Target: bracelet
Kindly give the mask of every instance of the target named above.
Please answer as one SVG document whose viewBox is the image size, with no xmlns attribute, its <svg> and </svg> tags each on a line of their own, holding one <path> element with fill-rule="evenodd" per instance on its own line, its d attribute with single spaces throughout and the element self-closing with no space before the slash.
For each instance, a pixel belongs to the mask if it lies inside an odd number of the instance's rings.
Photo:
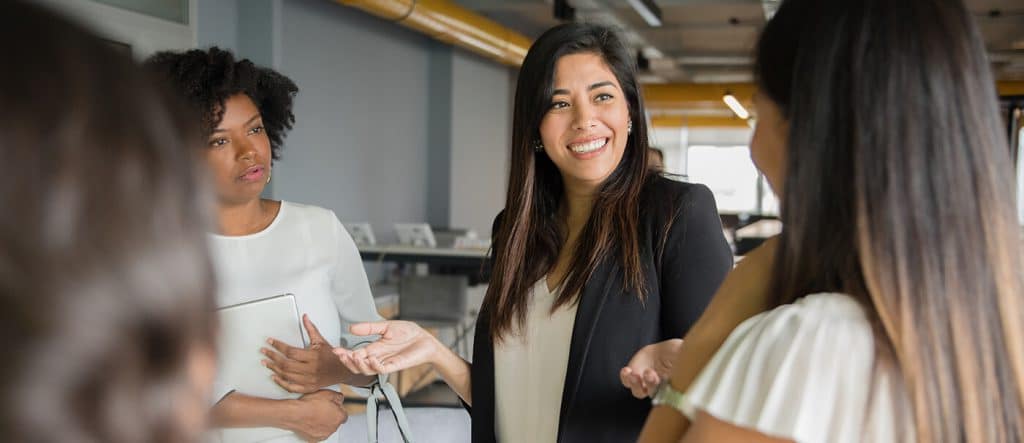
<svg viewBox="0 0 1024 443">
<path fill-rule="evenodd" d="M 669 381 L 670 380 L 665 380 L 660 386 L 652 399 L 652 405 L 657 406 L 662 405 L 671 407 L 685 416 L 686 414 L 683 409 L 683 403 L 685 398 L 685 394 L 673 388 Z"/>
</svg>

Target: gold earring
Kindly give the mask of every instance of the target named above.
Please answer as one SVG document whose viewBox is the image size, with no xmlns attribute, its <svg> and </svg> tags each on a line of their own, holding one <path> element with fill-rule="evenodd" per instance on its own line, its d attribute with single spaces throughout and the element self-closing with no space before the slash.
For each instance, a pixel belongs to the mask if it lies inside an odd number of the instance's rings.
<svg viewBox="0 0 1024 443">
<path fill-rule="evenodd" d="M 266 181 L 266 184 L 269 184 L 271 181 L 271 175 L 272 174 L 268 173 L 268 177 Z"/>
</svg>

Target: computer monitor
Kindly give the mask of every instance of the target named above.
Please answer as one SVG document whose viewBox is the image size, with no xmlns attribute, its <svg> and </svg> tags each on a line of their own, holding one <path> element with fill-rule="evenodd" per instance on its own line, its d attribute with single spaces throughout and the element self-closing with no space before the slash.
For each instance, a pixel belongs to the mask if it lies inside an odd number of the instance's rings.
<svg viewBox="0 0 1024 443">
<path fill-rule="evenodd" d="M 371 225 L 368 223 L 347 223 L 343 225 L 357 246 L 369 246 L 377 244 L 375 238 Z"/>
<path fill-rule="evenodd" d="M 400 244 L 408 246 L 423 247 L 436 247 L 437 244 L 430 225 L 425 223 L 396 223 L 394 226 Z"/>
</svg>

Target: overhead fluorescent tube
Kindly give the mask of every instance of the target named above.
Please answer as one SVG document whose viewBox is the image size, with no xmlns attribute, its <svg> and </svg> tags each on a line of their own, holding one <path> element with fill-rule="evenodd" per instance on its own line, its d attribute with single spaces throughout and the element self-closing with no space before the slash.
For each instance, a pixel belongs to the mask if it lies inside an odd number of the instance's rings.
<svg viewBox="0 0 1024 443">
<path fill-rule="evenodd" d="M 745 120 L 749 118 L 749 113 L 736 98 L 730 93 L 728 93 L 723 96 L 723 100 L 728 107 L 741 119 Z"/>
<path fill-rule="evenodd" d="M 660 8 L 655 4 L 653 0 L 626 0 L 633 8 L 644 20 L 650 27 L 660 27 L 662 24 Z"/>
</svg>

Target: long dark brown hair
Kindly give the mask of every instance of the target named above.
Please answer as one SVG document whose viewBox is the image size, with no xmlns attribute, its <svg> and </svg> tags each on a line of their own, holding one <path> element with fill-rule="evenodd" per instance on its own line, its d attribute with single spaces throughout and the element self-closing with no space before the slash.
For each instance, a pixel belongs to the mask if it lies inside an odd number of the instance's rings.
<svg viewBox="0 0 1024 443">
<path fill-rule="evenodd" d="M 878 363 L 899 369 L 912 410 L 917 439 L 923 442 L 1024 442 L 1024 347 L 1020 236 L 1015 216 L 1013 171 L 984 46 L 971 17 L 960 0 L 868 0 L 848 1 L 786 0 L 765 29 L 758 46 L 756 67 L 760 90 L 779 105 L 789 123 L 788 159 L 781 212 L 785 227 L 780 240 L 772 286 L 778 305 L 815 292 L 844 292 L 860 300 L 878 326 Z"/>
<path fill-rule="evenodd" d="M 624 274 L 626 290 L 636 290 L 642 299 L 647 290 L 642 277 L 638 223 L 641 191 L 646 181 L 652 176 L 647 169 L 648 142 L 642 99 L 636 79 L 632 55 L 614 30 L 600 25 L 571 23 L 558 26 L 547 31 L 532 45 L 519 72 L 514 107 L 510 170 L 506 206 L 495 234 L 493 271 L 483 309 L 489 314 L 491 340 L 498 341 L 514 326 L 525 324 L 530 288 L 550 271 L 566 241 L 564 231 L 565 221 L 559 210 L 564 194 L 562 178 L 556 166 L 546 154 L 534 150 L 534 141 L 539 139 L 540 124 L 551 103 L 555 65 L 562 56 L 580 53 L 593 53 L 601 56 L 618 81 L 626 98 L 633 127 L 620 164 L 598 189 L 589 220 L 581 232 L 568 274 L 563 281 L 554 308 L 577 302 L 587 281 L 598 264 L 607 257 L 617 261 Z"/>
<path fill-rule="evenodd" d="M 128 442 L 176 442 L 195 438 L 184 425 L 181 401 L 196 396 L 188 366 L 197 353 L 212 352 L 214 331 L 213 278 L 204 235 L 210 225 L 209 198 L 198 176 L 198 151 L 203 144 L 192 116 L 178 110 L 167 94 L 160 93 L 126 56 L 114 52 L 107 43 L 40 7 L 16 1 L 0 2 L 0 51 L 9 62 L 0 72 L 0 191 L 0 345 L 7 352 L 0 370 L 0 439 L 5 441 Z"/>
</svg>

